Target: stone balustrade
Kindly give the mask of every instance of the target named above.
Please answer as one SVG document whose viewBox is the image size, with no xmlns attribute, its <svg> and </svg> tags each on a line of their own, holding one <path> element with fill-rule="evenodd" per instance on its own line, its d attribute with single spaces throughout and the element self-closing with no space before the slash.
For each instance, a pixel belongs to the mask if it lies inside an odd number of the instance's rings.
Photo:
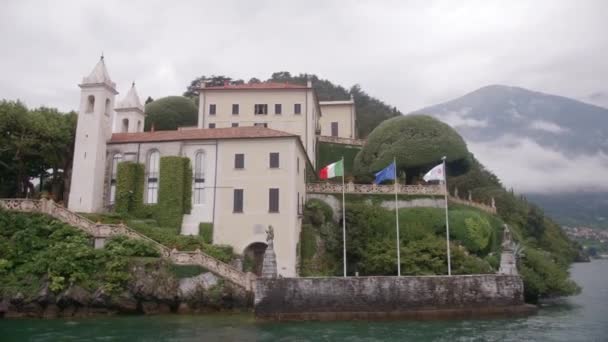
<svg viewBox="0 0 608 342">
<path fill-rule="evenodd" d="M 424 185 L 411 185 L 397 184 L 397 192 L 401 195 L 439 196 L 445 196 L 445 189 L 443 185 L 436 184 Z M 346 194 L 395 194 L 395 185 L 362 184 L 356 184 L 349 182 L 344 185 Z M 307 183 L 307 193 L 316 194 L 342 194 L 342 184 L 338 183 L 322 182 L 317 183 Z M 456 203 L 474 207 L 489 213 L 496 214 L 496 208 L 493 201 L 490 205 L 476 202 L 472 200 L 467 200 L 456 197 L 450 196 L 450 201 Z"/>
<path fill-rule="evenodd" d="M 248 292 L 252 292 L 254 288 L 256 277 L 251 273 L 242 272 L 231 266 L 198 250 L 191 252 L 181 252 L 163 245 L 152 239 L 134 230 L 123 224 L 108 224 L 96 223 L 55 203 L 51 200 L 11 199 L 0 199 L 0 208 L 13 211 L 39 213 L 46 214 L 65 223 L 77 228 L 85 232 L 96 239 L 105 239 L 114 236 L 125 236 L 129 238 L 145 240 L 153 244 L 164 258 L 168 258 L 176 264 L 189 265 L 199 265 L 222 278 L 242 287 Z"/>
<path fill-rule="evenodd" d="M 357 139 L 347 138 L 328 136 L 318 136 L 318 140 L 319 142 L 323 142 L 339 144 L 362 146 L 365 144 L 366 140 L 362 139 Z"/>
<path fill-rule="evenodd" d="M 352 194 L 394 194 L 395 190 L 395 185 L 355 184 L 353 182 L 345 183 L 345 193 Z M 397 184 L 397 188 L 398 194 L 407 195 L 413 195 L 442 196 L 445 194 L 443 185 L 409 185 Z M 336 183 L 322 182 L 320 183 L 307 183 L 307 193 L 342 193 L 342 184 Z"/>
</svg>

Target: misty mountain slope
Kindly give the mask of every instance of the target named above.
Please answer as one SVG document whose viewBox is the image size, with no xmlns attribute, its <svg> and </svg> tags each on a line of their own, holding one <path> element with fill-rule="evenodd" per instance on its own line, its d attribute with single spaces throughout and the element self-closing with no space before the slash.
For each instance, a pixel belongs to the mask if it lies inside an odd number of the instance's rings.
<svg viewBox="0 0 608 342">
<path fill-rule="evenodd" d="M 608 199 L 608 109 L 564 97 L 545 94 L 521 88 L 498 85 L 490 85 L 450 101 L 415 111 L 433 116 L 453 126 L 465 139 L 469 148 L 484 165 L 497 174 L 507 187 L 512 187 L 519 193 L 540 195 L 528 196 L 563 224 L 586 224 L 608 228 L 606 199 Z"/>
<path fill-rule="evenodd" d="M 503 136 L 523 137 L 531 139 L 541 146 L 562 152 L 568 156 L 581 155 L 594 155 L 600 152 L 608 155 L 608 109 L 560 96 L 550 95 L 521 88 L 498 85 L 491 85 L 479 89 L 454 100 L 419 110 L 413 113 L 423 113 L 435 116 L 455 127 L 467 140 L 477 142 L 495 141 Z"/>
</svg>

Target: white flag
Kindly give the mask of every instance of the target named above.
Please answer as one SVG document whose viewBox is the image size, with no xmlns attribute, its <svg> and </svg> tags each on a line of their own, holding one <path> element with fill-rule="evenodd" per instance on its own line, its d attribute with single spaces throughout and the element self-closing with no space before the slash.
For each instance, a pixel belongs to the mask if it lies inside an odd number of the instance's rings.
<svg viewBox="0 0 608 342">
<path fill-rule="evenodd" d="M 445 180 L 444 170 L 443 163 L 436 166 L 426 173 L 423 178 L 425 182 L 436 180 L 443 181 Z"/>
</svg>

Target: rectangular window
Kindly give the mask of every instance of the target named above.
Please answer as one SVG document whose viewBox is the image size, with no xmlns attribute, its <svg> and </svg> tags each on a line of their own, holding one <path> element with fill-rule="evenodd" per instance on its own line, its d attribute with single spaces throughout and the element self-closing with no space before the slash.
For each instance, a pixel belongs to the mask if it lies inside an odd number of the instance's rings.
<svg viewBox="0 0 608 342">
<path fill-rule="evenodd" d="M 300 214 L 302 213 L 301 209 L 300 198 L 300 194 L 298 191 L 297 196 L 297 213 Z"/>
<path fill-rule="evenodd" d="M 216 113 L 216 104 L 210 104 L 209 107 L 209 115 L 215 115 Z"/>
<path fill-rule="evenodd" d="M 239 127 L 239 123 L 233 123 L 232 122 L 231 127 Z"/>
<path fill-rule="evenodd" d="M 210 129 L 216 128 L 216 124 L 214 123 L 210 123 L 209 126 Z"/>
<path fill-rule="evenodd" d="M 254 107 L 254 114 L 257 115 L 267 115 L 268 111 L 268 105 L 266 104 L 255 104 Z"/>
<path fill-rule="evenodd" d="M 234 189 L 233 208 L 233 212 L 236 213 L 242 213 L 243 211 L 243 198 L 244 192 L 243 194 L 243 189 Z"/>
<path fill-rule="evenodd" d="M 294 113 L 297 114 L 301 114 L 301 104 L 295 104 L 294 107 Z"/>
<path fill-rule="evenodd" d="M 338 136 L 338 122 L 332 122 L 331 125 L 331 136 L 336 137 Z"/>
<path fill-rule="evenodd" d="M 268 124 L 266 123 L 254 123 L 254 126 L 257 127 L 263 127 L 267 128 L 268 126 Z"/>
<path fill-rule="evenodd" d="M 232 107 L 232 114 L 234 115 L 238 115 L 239 113 L 239 104 L 233 104 Z"/>
<path fill-rule="evenodd" d="M 282 114 L 282 105 L 280 104 L 275 104 L 275 114 Z"/>
<path fill-rule="evenodd" d="M 298 156 L 297 158 L 297 172 L 299 175 L 300 171 L 299 167 L 300 165 L 300 160 Z"/>
<path fill-rule="evenodd" d="M 244 167 L 244 154 L 235 154 L 235 160 L 234 164 L 235 169 L 243 169 Z"/>
<path fill-rule="evenodd" d="M 158 200 L 158 183 L 157 178 L 150 178 L 148 179 L 147 198 L 147 203 L 150 204 L 156 204 Z"/>
<path fill-rule="evenodd" d="M 273 152 L 269 154 L 270 164 L 270 168 L 279 168 L 279 153 Z"/>
<path fill-rule="evenodd" d="M 279 211 L 279 189 L 277 188 L 270 188 L 269 191 L 269 212 L 274 213 L 278 213 Z"/>
</svg>

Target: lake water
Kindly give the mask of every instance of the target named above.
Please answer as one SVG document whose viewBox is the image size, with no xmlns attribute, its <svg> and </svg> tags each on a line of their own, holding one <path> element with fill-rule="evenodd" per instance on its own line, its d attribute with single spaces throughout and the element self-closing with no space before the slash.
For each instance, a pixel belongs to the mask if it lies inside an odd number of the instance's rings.
<svg viewBox="0 0 608 342">
<path fill-rule="evenodd" d="M 462 320 L 443 321 L 335 322 L 256 323 L 251 315 L 170 316 L 141 316 L 79 319 L 75 320 L 60 319 L 56 320 L 0 320 L 0 341 L 197 341 L 418 341 L 604 341 L 608 341 L 608 259 L 573 265 L 572 276 L 584 288 L 580 295 L 542 306 L 538 313 L 528 317 L 508 319 Z"/>
</svg>

